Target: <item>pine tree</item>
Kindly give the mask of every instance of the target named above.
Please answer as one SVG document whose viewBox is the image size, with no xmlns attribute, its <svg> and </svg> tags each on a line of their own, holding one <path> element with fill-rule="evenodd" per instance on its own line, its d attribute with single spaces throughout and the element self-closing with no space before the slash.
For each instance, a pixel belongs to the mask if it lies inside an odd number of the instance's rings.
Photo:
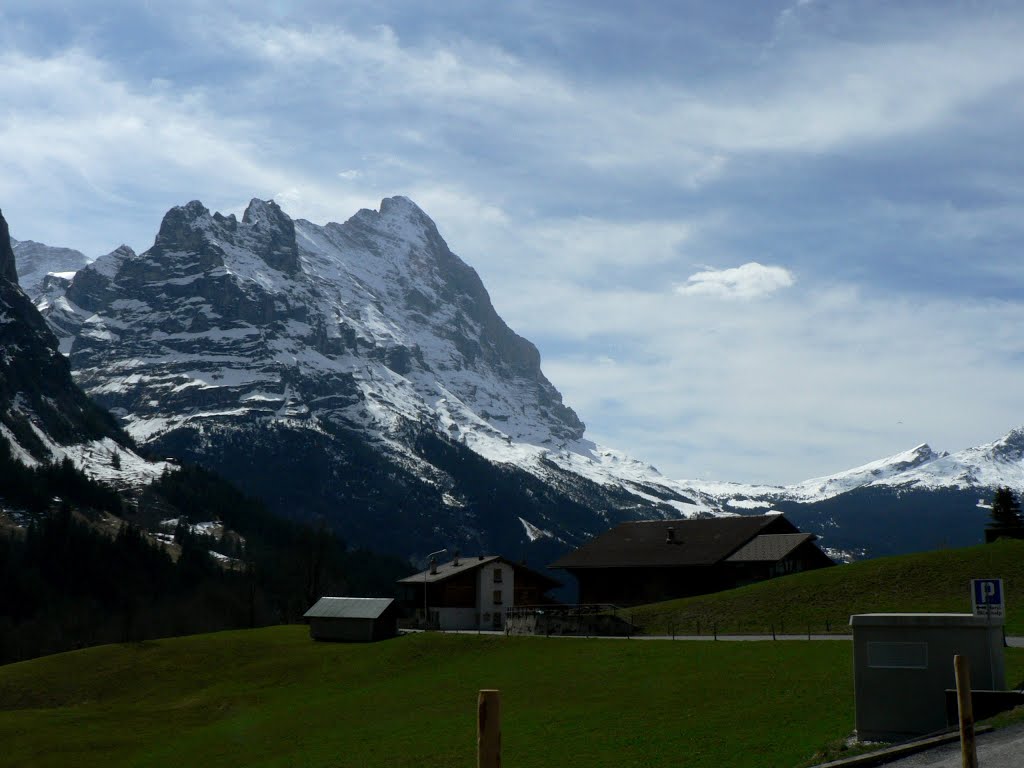
<svg viewBox="0 0 1024 768">
<path fill-rule="evenodd" d="M 992 505 L 989 528 L 998 529 L 1019 529 L 1024 528 L 1024 519 L 1021 514 L 1021 508 L 1016 496 L 1009 487 L 999 487 L 994 494 Z"/>
</svg>

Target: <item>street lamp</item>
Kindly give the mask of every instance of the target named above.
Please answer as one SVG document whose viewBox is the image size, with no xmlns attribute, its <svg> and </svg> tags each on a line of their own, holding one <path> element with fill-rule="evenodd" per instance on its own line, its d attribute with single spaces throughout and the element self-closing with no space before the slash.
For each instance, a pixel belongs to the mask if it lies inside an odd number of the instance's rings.
<svg viewBox="0 0 1024 768">
<path fill-rule="evenodd" d="M 424 628 L 426 629 L 429 622 L 429 618 L 427 602 L 427 575 L 430 570 L 430 563 L 436 556 L 447 552 L 447 548 L 443 548 L 435 552 L 430 553 L 427 558 L 427 567 L 424 571 Z"/>
</svg>

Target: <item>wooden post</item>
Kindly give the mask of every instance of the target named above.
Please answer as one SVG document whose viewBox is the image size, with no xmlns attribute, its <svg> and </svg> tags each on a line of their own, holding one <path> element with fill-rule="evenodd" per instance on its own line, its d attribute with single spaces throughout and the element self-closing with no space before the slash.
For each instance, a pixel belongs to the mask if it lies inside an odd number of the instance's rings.
<svg viewBox="0 0 1024 768">
<path fill-rule="evenodd" d="M 500 768 L 501 762 L 501 699 L 499 690 L 485 689 L 479 691 L 478 702 L 478 768 Z"/>
<path fill-rule="evenodd" d="M 954 655 L 954 662 L 959 714 L 959 725 L 961 745 L 962 763 L 963 768 L 978 768 L 975 738 L 973 707 L 971 693 L 969 659 L 960 655 Z"/>
</svg>

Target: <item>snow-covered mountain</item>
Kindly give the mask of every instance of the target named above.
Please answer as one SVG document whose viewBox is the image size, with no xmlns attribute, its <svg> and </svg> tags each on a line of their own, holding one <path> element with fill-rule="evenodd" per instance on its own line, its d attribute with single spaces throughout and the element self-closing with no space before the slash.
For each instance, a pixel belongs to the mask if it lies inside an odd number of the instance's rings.
<svg viewBox="0 0 1024 768">
<path fill-rule="evenodd" d="M 252 200 L 241 220 L 209 211 L 197 201 L 169 211 L 151 248 L 140 255 L 124 246 L 79 270 L 65 290 L 54 278 L 36 300 L 71 360 L 77 382 L 118 417 L 135 440 L 220 471 L 285 514 L 328 520 L 352 541 L 414 557 L 443 545 L 527 554 L 538 561 L 624 519 L 781 510 L 837 552 L 880 554 L 980 541 L 985 511 L 979 506 L 999 484 L 1024 490 L 1023 431 L 990 444 L 947 455 L 925 445 L 845 472 L 784 487 L 668 480 L 648 465 L 586 440 L 583 425 L 542 373 L 537 349 L 500 320 L 477 274 L 449 250 L 433 222 L 410 200 L 396 196 L 337 225 L 294 221 L 272 202 Z"/>
<path fill-rule="evenodd" d="M 56 286 L 66 287 L 74 273 L 86 266 L 89 260 L 82 252 L 68 248 L 51 246 L 29 240 L 21 241 L 9 238 L 17 265 L 18 282 L 23 291 L 35 302 L 45 292 Z"/>
<path fill-rule="evenodd" d="M 816 503 L 856 490 L 886 488 L 904 491 L 933 491 L 937 490 L 982 491 L 1004 486 L 1024 492 L 1024 428 L 1016 428 L 1003 437 L 993 442 L 954 453 L 936 452 L 927 444 L 833 475 L 810 479 L 790 486 L 770 486 L 707 482 L 689 484 L 690 489 L 728 508 L 741 509 L 765 507 L 776 501 L 788 501 L 798 503 Z"/>
<path fill-rule="evenodd" d="M 91 402 L 73 382 L 68 362 L 59 352 L 56 339 L 42 317 L 18 283 L 18 266 L 15 249 L 11 248 L 7 222 L 0 213 L 0 439 L 11 456 L 28 466 L 67 459 L 90 474 L 116 485 L 136 486 L 158 475 L 166 465 L 146 461 L 136 455 L 125 442 L 125 436 L 111 417 Z"/>
<path fill-rule="evenodd" d="M 989 503 L 995 489 L 1004 485 L 1024 494 L 1024 428 L 1016 428 L 997 441 L 952 453 L 935 451 L 927 444 L 834 475 L 811 479 L 789 486 L 754 486 L 730 483 L 690 483 L 688 491 L 708 505 L 739 513 L 776 509 L 802 525 L 824 534 L 826 546 L 832 544 L 834 549 L 859 554 L 886 554 L 981 542 Z"/>
<path fill-rule="evenodd" d="M 406 197 L 383 200 L 379 211 L 361 210 L 342 225 L 293 221 L 273 202 L 252 200 L 241 220 L 209 211 L 197 201 L 171 210 L 163 220 L 153 247 L 140 255 L 123 246 L 79 271 L 63 296 L 42 296 L 40 306 L 62 341 L 80 386 L 117 416 L 135 440 L 216 469 L 284 513 L 303 518 L 325 517 L 351 541 L 412 556 L 443 546 L 527 554 L 564 549 L 620 520 L 712 512 L 651 468 L 586 440 L 582 423 L 542 373 L 538 350 L 500 320 L 477 273 L 451 252 L 432 221 Z"/>
</svg>

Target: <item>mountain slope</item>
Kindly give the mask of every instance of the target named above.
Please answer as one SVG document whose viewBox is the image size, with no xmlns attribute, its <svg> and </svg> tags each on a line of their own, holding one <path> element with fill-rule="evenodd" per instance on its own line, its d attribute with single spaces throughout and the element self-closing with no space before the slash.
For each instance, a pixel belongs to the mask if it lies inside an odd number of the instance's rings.
<svg viewBox="0 0 1024 768">
<path fill-rule="evenodd" d="M 58 349 L 57 341 L 44 319 L 18 285 L 15 254 L 10 245 L 8 226 L 0 212 L 0 438 L 8 444 L 12 455 L 28 466 L 70 458 L 78 465 L 108 465 L 115 452 L 125 461 L 118 475 L 138 473 L 154 476 L 161 471 L 162 465 L 150 467 L 127 448 L 126 437 L 111 417 L 95 404 L 73 383 L 68 362 Z"/>
<path fill-rule="evenodd" d="M 51 246 L 33 241 L 19 241 L 9 238 L 17 264 L 17 281 L 24 292 L 30 296 L 34 301 L 47 290 L 49 281 L 69 281 L 73 274 L 87 265 L 88 259 L 79 251 L 68 248 Z"/>
<path fill-rule="evenodd" d="M 278 512 L 303 519 L 324 518 L 356 543 L 407 555 L 420 555 L 442 546 L 492 550 L 544 559 L 623 519 L 708 511 L 647 467 L 584 440 L 584 426 L 541 372 L 539 352 L 500 320 L 478 275 L 449 249 L 432 221 L 411 201 L 400 197 L 383 200 L 379 211 L 362 210 L 343 224 L 293 221 L 274 203 L 253 199 L 241 219 L 210 212 L 197 201 L 172 209 L 164 218 L 152 248 L 139 255 L 124 246 L 78 272 L 65 294 L 42 305 L 70 358 L 78 383 L 119 417 L 132 437 L 161 451 L 211 467 L 268 501 Z"/>
<path fill-rule="evenodd" d="M 987 505 L 995 489 L 1003 485 L 1024 493 L 1024 428 L 1017 428 L 994 442 L 952 453 L 933 451 L 927 444 L 835 475 L 811 479 L 791 486 L 751 486 L 729 483 L 693 483 L 690 490 L 707 503 L 737 512 L 773 509 L 783 512 L 801 527 L 824 534 L 824 545 L 855 555 L 893 554 L 981 542 L 988 515 Z"/>
</svg>

